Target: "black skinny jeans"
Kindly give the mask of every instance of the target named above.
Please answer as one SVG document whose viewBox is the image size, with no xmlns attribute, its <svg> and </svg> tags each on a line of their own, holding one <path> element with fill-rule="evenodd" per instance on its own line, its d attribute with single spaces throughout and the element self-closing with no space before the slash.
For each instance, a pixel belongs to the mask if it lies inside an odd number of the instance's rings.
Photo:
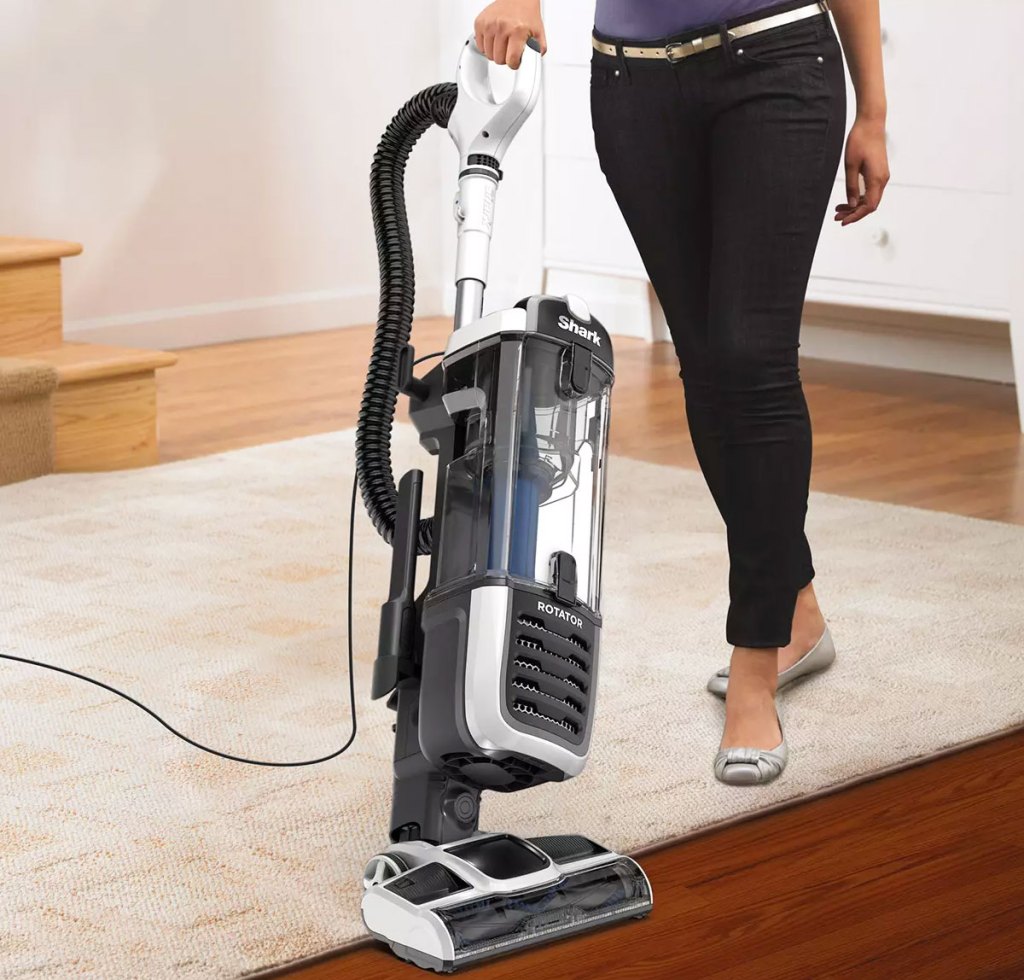
<svg viewBox="0 0 1024 980">
<path fill-rule="evenodd" d="M 664 311 L 680 363 L 689 428 L 701 469 L 726 525 L 730 563 L 727 641 L 734 645 L 763 648 L 788 645 L 797 592 L 815 576 L 804 528 L 811 466 L 811 425 L 799 375 L 799 330 L 810 268 L 844 143 L 846 100 L 842 53 L 828 17 L 820 16 L 744 38 L 678 61 L 625 59 L 594 52 L 590 94 L 595 142 L 601 166 L 637 246 Z"/>
</svg>

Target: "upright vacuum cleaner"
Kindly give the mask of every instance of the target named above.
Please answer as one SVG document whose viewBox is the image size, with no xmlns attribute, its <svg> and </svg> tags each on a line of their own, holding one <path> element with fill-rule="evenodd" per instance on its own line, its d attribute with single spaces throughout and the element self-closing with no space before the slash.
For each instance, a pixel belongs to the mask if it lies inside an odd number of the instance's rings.
<svg viewBox="0 0 1024 980">
<path fill-rule="evenodd" d="M 492 227 L 502 156 L 539 99 L 542 58 L 531 40 L 508 99 L 495 102 L 485 57 L 467 40 L 457 70 L 457 84 L 434 85 L 415 96 L 394 117 L 381 140 L 372 169 L 372 203 L 381 274 L 380 310 L 357 431 L 357 475 L 363 499 L 375 527 L 393 548 L 389 597 L 383 608 L 371 692 L 396 712 L 391 843 L 365 866 L 362 913 L 367 929 L 403 959 L 443 973 L 507 952 L 650 912 L 651 887 L 639 864 L 579 835 L 524 838 L 478 830 L 481 791 L 513 792 L 578 775 L 586 765 L 592 733 L 599 659 L 601 560 L 607 441 L 614 360 L 609 335 L 578 297 L 531 296 L 509 309 L 482 315 Z M 455 326 L 439 363 L 419 378 L 409 340 L 414 300 L 413 261 L 404 201 L 403 170 L 415 142 L 433 124 L 447 127 L 459 150 L 460 170 L 455 212 L 458 229 Z M 411 469 L 395 488 L 389 445 L 398 393 L 405 394 L 421 445 L 438 460 L 433 517 L 421 519 L 423 472 Z M 415 566 L 419 555 L 431 557 L 426 588 L 415 596 Z"/>
</svg>

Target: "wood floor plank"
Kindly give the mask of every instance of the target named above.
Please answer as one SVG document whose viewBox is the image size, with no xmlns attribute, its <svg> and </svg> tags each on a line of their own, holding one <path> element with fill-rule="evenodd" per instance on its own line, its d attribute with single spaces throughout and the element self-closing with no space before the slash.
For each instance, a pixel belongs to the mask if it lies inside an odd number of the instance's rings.
<svg viewBox="0 0 1024 980">
<path fill-rule="evenodd" d="M 649 919 L 514 956 L 464 972 L 467 978 L 557 977 L 561 980 L 652 980 L 714 976 L 734 978 L 927 978 L 931 980 L 1019 980 L 1024 970 L 1024 731 L 925 764 L 657 850 L 642 859 L 655 889 L 656 905 Z M 815 454 L 814 489 L 1024 524 L 1024 443 L 1018 431 L 1013 388 L 1002 385 L 810 361 L 802 369 L 814 424 Z M 162 458 L 177 459 L 352 426 L 357 415 L 372 328 L 354 329 L 181 351 L 178 366 L 159 372 Z M 616 340 L 617 378 L 613 403 L 612 452 L 667 465 L 695 467 L 674 355 L 669 346 Z M 374 945 L 292 972 L 293 980 L 376 980 L 423 975 Z M 416 324 L 413 337 L 420 354 L 443 347 L 449 323 L 439 319 Z"/>
</svg>

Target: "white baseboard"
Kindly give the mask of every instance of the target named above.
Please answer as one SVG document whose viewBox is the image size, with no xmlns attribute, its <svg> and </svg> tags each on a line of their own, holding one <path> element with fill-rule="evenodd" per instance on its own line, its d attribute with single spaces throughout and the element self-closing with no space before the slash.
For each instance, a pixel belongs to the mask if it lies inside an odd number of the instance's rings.
<svg viewBox="0 0 1024 980">
<path fill-rule="evenodd" d="M 809 302 L 806 307 L 801 335 L 801 356 L 878 367 L 894 368 L 1003 383 L 1014 383 L 1008 323 Z"/>
<path fill-rule="evenodd" d="M 377 292 L 325 290 L 165 309 L 89 319 L 70 320 L 65 323 L 65 336 L 70 340 L 169 350 L 180 348 L 318 331 L 373 323 L 377 317 L 378 297 Z M 417 316 L 434 315 L 441 309 L 441 289 L 421 286 L 417 291 Z"/>
<path fill-rule="evenodd" d="M 843 306 L 813 302 L 806 306 L 801 345 L 801 356 L 872 366 L 905 369 L 1004 383 L 1014 382 L 1008 324 Z M 70 321 L 64 325 L 67 339 L 166 350 L 274 336 L 280 336 L 374 323 L 377 315 L 377 293 L 336 290 L 283 295 Z M 645 281 L 549 269 L 544 290 L 558 294 L 573 292 L 585 297 L 595 315 L 616 335 L 666 340 L 660 311 Z M 416 316 L 437 315 L 453 302 L 452 288 L 419 287 Z"/>
<path fill-rule="evenodd" d="M 816 301 L 806 303 L 801 336 L 801 353 L 804 357 L 1006 383 L 1014 382 L 1013 362 L 1008 323 L 990 319 L 886 309 Z M 582 296 L 613 334 L 663 341 L 670 339 L 662 311 L 646 280 L 597 272 L 548 267 L 546 291 L 556 293 L 575 292 Z"/>
</svg>

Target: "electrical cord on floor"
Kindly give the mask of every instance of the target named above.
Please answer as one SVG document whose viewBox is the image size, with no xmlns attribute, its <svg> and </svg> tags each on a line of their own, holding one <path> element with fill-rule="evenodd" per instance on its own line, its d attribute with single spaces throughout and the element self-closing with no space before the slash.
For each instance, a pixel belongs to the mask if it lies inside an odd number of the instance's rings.
<svg viewBox="0 0 1024 980">
<path fill-rule="evenodd" d="M 351 735 L 340 748 L 326 755 L 314 759 L 282 762 L 258 760 L 232 754 L 205 745 L 179 731 L 149 707 L 127 693 L 100 680 L 57 665 L 11 654 L 0 653 L 0 658 L 49 670 L 84 681 L 126 700 L 146 713 L 180 740 L 206 753 L 231 761 L 250 765 L 275 768 L 305 767 L 324 763 L 340 756 L 352 745 L 357 733 L 357 721 L 354 682 L 353 615 L 354 522 L 359 479 L 354 476 L 350 503 L 348 553 L 347 612 L 349 694 L 351 717 Z M 444 350 L 421 356 L 414 361 L 414 365 L 444 355 Z"/>
<path fill-rule="evenodd" d="M 335 759 L 347 750 L 356 737 L 357 726 L 353 663 L 353 602 L 354 522 L 357 491 L 357 482 L 354 477 L 350 505 L 348 550 L 349 554 L 347 610 L 349 693 L 351 713 L 351 734 L 345 743 L 338 749 L 326 755 L 308 760 L 279 762 L 258 760 L 236 755 L 209 747 L 182 733 L 165 720 L 153 710 L 132 696 L 102 681 L 60 666 L 10 654 L 0 653 L 0 658 L 47 669 L 84 681 L 109 692 L 129 702 L 144 711 L 179 739 L 204 752 L 230 761 L 257 766 L 277 768 L 305 767 L 319 764 Z"/>
</svg>

